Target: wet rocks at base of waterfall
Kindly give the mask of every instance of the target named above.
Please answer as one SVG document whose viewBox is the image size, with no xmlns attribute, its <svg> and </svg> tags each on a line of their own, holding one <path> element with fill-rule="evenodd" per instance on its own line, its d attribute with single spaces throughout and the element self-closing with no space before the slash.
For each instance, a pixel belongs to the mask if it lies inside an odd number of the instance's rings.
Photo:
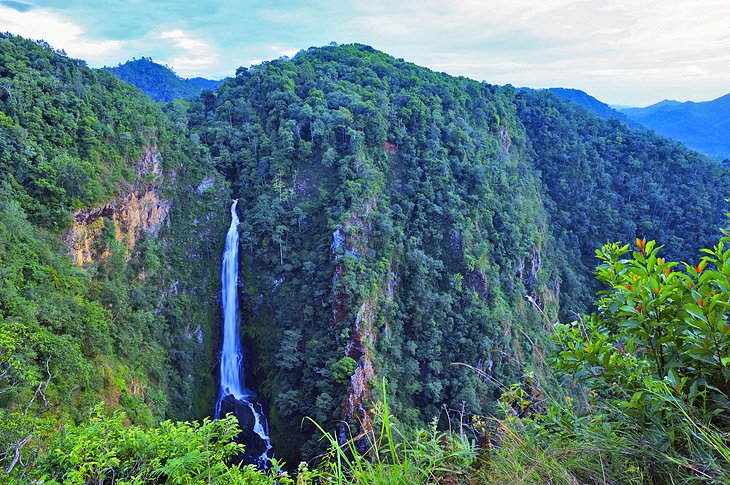
<svg viewBox="0 0 730 485">
<path fill-rule="evenodd" d="M 237 418 L 241 431 L 236 438 L 236 442 L 246 445 L 243 453 L 238 456 L 235 460 L 247 464 L 254 464 L 265 467 L 269 465 L 268 463 L 261 463 L 260 457 L 267 451 L 267 444 L 254 430 L 256 420 L 253 412 L 248 403 L 242 400 L 238 400 L 232 395 L 228 395 L 221 400 L 220 407 L 220 415 L 225 416 L 230 413 Z M 252 400 L 253 406 L 260 408 L 260 404 Z"/>
</svg>

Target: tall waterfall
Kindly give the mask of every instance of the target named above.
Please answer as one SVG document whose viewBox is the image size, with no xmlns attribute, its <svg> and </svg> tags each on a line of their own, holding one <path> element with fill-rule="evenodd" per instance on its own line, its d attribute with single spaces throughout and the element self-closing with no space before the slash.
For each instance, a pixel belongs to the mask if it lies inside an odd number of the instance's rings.
<svg viewBox="0 0 730 485">
<path fill-rule="evenodd" d="M 231 223 L 227 233 L 222 265 L 221 277 L 222 283 L 223 329 L 223 341 L 221 354 L 220 375 L 220 391 L 215 410 L 215 418 L 219 419 L 221 415 L 221 409 L 224 399 L 231 396 L 240 404 L 248 407 L 253 415 L 253 423 L 252 430 L 264 443 L 265 449 L 258 459 L 258 465 L 266 467 L 271 459 L 272 446 L 270 440 L 267 421 L 260 403 L 256 401 L 254 393 L 245 387 L 242 370 L 243 358 L 240 342 L 238 307 L 238 252 L 239 238 L 237 229 L 239 222 L 236 210 L 238 200 L 234 200 L 230 208 L 231 216 Z"/>
</svg>

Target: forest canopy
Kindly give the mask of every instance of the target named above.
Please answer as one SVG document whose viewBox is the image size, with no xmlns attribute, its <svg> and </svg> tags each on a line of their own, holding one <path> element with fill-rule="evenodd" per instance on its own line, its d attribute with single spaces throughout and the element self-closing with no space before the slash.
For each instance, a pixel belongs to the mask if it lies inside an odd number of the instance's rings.
<svg viewBox="0 0 730 485">
<path fill-rule="evenodd" d="M 659 404 L 678 399 L 712 438 L 728 429 L 722 406 L 727 397 L 726 327 L 725 246 L 711 249 L 700 263 L 698 249 L 714 247 L 717 229 L 724 225 L 730 182 L 728 168 L 667 139 L 600 118 L 545 91 L 524 91 L 434 72 L 359 44 L 326 46 L 236 71 L 236 75 L 188 100 L 159 104 L 105 71 L 94 70 L 41 44 L 3 33 L 0 37 L 0 396 L 0 461 L 19 477 L 21 460 L 59 480 L 98 480 L 82 471 L 92 454 L 79 459 L 73 440 L 84 440 L 118 454 L 108 471 L 138 455 L 147 480 L 200 477 L 203 459 L 216 461 L 219 477 L 262 476 L 253 470 L 220 465 L 240 449 L 213 444 L 236 434 L 232 422 L 173 423 L 166 420 L 202 419 L 212 411 L 219 340 L 219 266 L 230 198 L 239 199 L 240 263 L 239 292 L 246 375 L 265 405 L 277 456 L 292 464 L 325 451 L 322 430 L 336 430 L 337 440 L 386 425 L 391 412 L 404 434 L 432 428 L 431 449 L 444 452 L 439 432 L 454 428 L 456 418 L 517 414 L 519 430 L 538 428 L 532 438 L 576 439 L 565 423 L 579 413 L 584 430 L 613 432 L 625 423 L 640 424 L 644 438 L 663 453 L 698 446 L 695 440 L 659 434 L 678 414 L 655 416 Z M 547 377 L 561 372 L 571 380 L 576 398 L 590 396 L 585 407 L 571 410 L 534 403 L 541 390 L 560 388 Z M 185 459 L 163 453 L 157 462 L 143 448 L 163 450 L 169 441 Z M 71 249 L 70 234 L 89 235 L 80 257 Z M 111 450 L 102 439 L 107 432 L 129 441 Z M 621 350 L 632 349 L 652 358 L 623 359 Z M 630 256 L 626 247 L 605 241 L 638 241 Z M 474 458 L 473 443 L 454 446 Z M 640 454 L 631 466 L 654 466 Z M 138 209 L 145 215 L 132 224 L 128 215 Z M 651 240 L 667 245 L 660 257 Z M 703 450 L 722 464 L 712 447 Z M 601 265 L 594 279 L 597 249 Z"/>
</svg>

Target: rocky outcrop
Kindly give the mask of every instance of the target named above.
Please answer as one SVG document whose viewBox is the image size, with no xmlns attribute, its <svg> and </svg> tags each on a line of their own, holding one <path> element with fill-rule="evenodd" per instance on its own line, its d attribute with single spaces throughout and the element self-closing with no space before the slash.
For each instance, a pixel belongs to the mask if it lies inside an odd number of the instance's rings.
<svg viewBox="0 0 730 485">
<path fill-rule="evenodd" d="M 102 234 L 107 224 L 112 224 L 115 238 L 117 242 L 124 244 L 128 256 L 132 252 L 138 239 L 145 234 L 156 235 L 166 221 L 171 208 L 172 201 L 160 197 L 160 187 L 162 172 L 156 148 L 147 145 L 141 158 L 134 166 L 137 177 L 136 183 L 126 187 L 118 197 L 103 206 L 78 211 L 74 215 L 74 224 L 69 230 L 65 240 L 68 249 L 78 266 L 95 262 L 107 256 L 107 249 L 102 240 Z"/>
<path fill-rule="evenodd" d="M 532 251 L 531 257 L 520 259 L 518 262 L 516 270 L 517 276 L 522 282 L 529 294 L 532 295 L 538 282 L 538 276 L 542 266 L 542 259 L 540 249 L 538 247 Z"/>
<path fill-rule="evenodd" d="M 371 350 L 375 342 L 375 337 L 373 330 L 374 313 L 377 305 L 377 299 L 367 299 L 362 303 L 356 318 L 354 334 L 347 343 L 345 351 L 346 355 L 354 359 L 358 363 L 351 377 L 347 393 L 342 405 L 343 419 L 347 423 L 353 421 L 358 423 L 362 432 L 369 433 L 372 428 L 371 424 L 372 418 L 370 411 L 366 407 L 370 384 L 375 375 Z"/>
<path fill-rule="evenodd" d="M 349 337 L 344 343 L 344 356 L 352 358 L 357 364 L 348 384 L 347 392 L 342 402 L 342 419 L 343 425 L 340 429 L 340 438 L 343 442 L 353 436 L 361 436 L 356 442 L 365 448 L 372 431 L 372 411 L 368 408 L 369 403 L 371 384 L 375 376 L 374 356 L 373 351 L 378 337 L 375 322 L 382 304 L 392 299 L 396 284 L 396 277 L 392 269 L 371 296 L 366 298 L 360 303 Z M 332 249 L 337 262 L 333 279 L 334 295 L 333 319 L 337 328 L 344 324 L 349 312 L 347 298 L 338 290 L 337 281 L 343 277 L 346 270 L 341 256 L 349 254 L 359 259 L 368 254 L 368 239 L 371 225 L 370 215 L 378 200 L 374 198 L 366 201 L 358 210 L 353 211 L 346 222 L 338 226 L 333 235 Z"/>
<path fill-rule="evenodd" d="M 246 397 L 251 404 L 243 400 L 237 400 L 233 395 L 228 395 L 221 401 L 220 408 L 221 417 L 232 413 L 236 418 L 239 425 L 240 431 L 235 440 L 236 442 L 245 446 L 244 451 L 234 458 L 234 461 L 241 462 L 245 464 L 255 464 L 259 463 L 267 467 L 268 463 L 261 463 L 260 461 L 262 454 L 269 450 L 267 443 L 256 433 L 256 417 L 253 411 L 254 406 L 260 414 L 264 412 L 261 406 L 253 395 Z"/>
</svg>

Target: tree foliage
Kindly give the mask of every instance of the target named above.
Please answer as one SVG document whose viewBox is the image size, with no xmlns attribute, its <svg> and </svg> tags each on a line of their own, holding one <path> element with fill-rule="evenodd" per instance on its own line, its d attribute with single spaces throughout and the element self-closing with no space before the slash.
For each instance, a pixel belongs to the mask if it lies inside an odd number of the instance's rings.
<svg viewBox="0 0 730 485">
<path fill-rule="evenodd" d="M 47 45 L 4 34 L 0 36 L 0 207 L 0 461 L 5 469 L 16 458 L 25 463 L 43 449 L 39 433 L 54 423 L 86 419 L 88 409 L 103 399 L 108 405 L 127 409 L 130 420 L 150 425 L 165 417 L 188 418 L 206 415 L 213 392 L 212 373 L 198 362 L 212 362 L 214 302 L 209 299 L 217 284 L 215 263 L 220 255 L 221 239 L 213 228 L 223 228 L 227 195 L 223 183 L 206 160 L 206 150 L 190 138 L 183 102 L 162 108 L 106 72 L 95 71 L 50 49 Z M 152 187 L 161 203 L 171 205 L 168 222 L 154 238 L 151 234 L 128 234 L 111 219 L 113 210 L 126 211 L 125 205 L 137 191 Z M 99 208 L 100 236 L 91 242 L 100 257 L 80 268 L 73 264 L 67 252 L 68 225 L 78 222 L 74 214 Z M 141 154 L 150 152 L 159 156 L 163 181 L 137 168 Z M 127 241 L 134 236 L 140 240 L 129 249 Z M 208 190 L 198 190 L 199 184 L 208 179 Z"/>
<path fill-rule="evenodd" d="M 138 88 L 154 100 L 160 102 L 171 102 L 178 99 L 195 97 L 204 89 L 212 90 L 221 82 L 202 78 L 182 79 L 171 68 L 155 63 L 151 58 L 144 57 L 128 61 L 115 67 L 104 68 L 121 80 Z"/>
</svg>

